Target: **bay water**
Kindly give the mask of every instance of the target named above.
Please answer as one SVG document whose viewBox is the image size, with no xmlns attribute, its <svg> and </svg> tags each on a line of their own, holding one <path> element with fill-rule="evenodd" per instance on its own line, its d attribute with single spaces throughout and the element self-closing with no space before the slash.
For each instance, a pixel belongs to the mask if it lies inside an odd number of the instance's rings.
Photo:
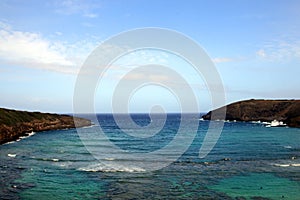
<svg viewBox="0 0 300 200">
<path fill-rule="evenodd" d="M 176 161 L 161 169 L 153 171 L 149 171 L 136 167 L 108 166 L 101 164 L 86 148 L 75 129 L 40 132 L 26 138 L 0 146 L 0 199 L 300 199 L 300 129 L 296 128 L 280 127 L 268 128 L 263 123 L 237 122 L 225 122 L 222 133 L 217 143 L 209 154 L 203 158 L 199 158 L 198 153 L 208 129 L 209 121 L 199 120 L 200 116 L 190 118 L 190 122 L 199 124 L 197 133 L 192 143 L 188 148 Z M 181 119 L 181 114 L 168 114 L 164 127 L 160 132 L 151 138 L 137 139 L 131 136 L 124 134 L 115 122 L 112 114 L 102 114 L 97 116 L 101 126 L 112 142 L 125 151 L 147 153 L 163 147 L 172 141 L 176 135 Z M 131 116 L 139 126 L 145 126 L 152 122 L 148 114 L 136 114 Z M 96 131 L 97 125 L 82 128 L 92 136 Z M 103 150 L 108 160 L 114 160 L 114 155 L 110 155 L 110 146 Z M 134 132 L 136 130 L 126 130 Z"/>
</svg>

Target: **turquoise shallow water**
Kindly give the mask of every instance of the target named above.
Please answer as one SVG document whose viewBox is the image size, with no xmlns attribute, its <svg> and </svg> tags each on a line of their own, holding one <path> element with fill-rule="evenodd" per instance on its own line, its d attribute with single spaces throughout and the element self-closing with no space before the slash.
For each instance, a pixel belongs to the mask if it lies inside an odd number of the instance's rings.
<svg viewBox="0 0 300 200">
<path fill-rule="evenodd" d="M 251 123 L 226 123 L 216 146 L 205 158 L 199 158 L 198 153 L 208 127 L 208 121 L 200 121 L 196 118 L 190 118 L 191 122 L 199 123 L 198 132 L 192 144 L 188 149 L 178 160 L 167 167 L 156 171 L 143 171 L 133 168 L 123 168 L 119 166 L 114 166 L 117 171 L 102 165 L 87 151 L 75 129 L 56 131 L 41 132 L 20 141 L 0 146 L 0 174 L 1 180 L 0 199 L 238 199 L 299 199 L 300 193 L 300 129 L 290 128 L 266 128 L 263 124 Z M 161 148 L 169 143 L 175 135 L 180 122 L 180 115 L 168 115 L 167 121 L 162 131 L 156 136 L 146 139 L 137 140 L 130 136 L 121 133 L 111 115 L 99 115 L 98 118 L 103 129 L 113 142 L 127 151 L 148 152 Z M 139 125 L 144 126 L 150 123 L 150 118 L 146 115 L 135 115 L 134 119 Z M 109 157 L 106 159 L 113 159 L 114 155 L 109 154 L 111 148 L 107 147 L 102 151 Z M 97 127 L 89 127 L 84 130 L 92 135 Z"/>
<path fill-rule="evenodd" d="M 249 199 L 253 198 L 253 196 L 274 199 L 299 199 L 300 184 L 294 181 L 292 181 L 286 178 L 279 177 L 271 173 L 253 173 L 243 176 L 236 176 L 229 178 L 221 180 L 218 184 L 209 186 L 212 189 L 222 191 L 224 192 L 232 197 L 243 197 Z"/>
</svg>

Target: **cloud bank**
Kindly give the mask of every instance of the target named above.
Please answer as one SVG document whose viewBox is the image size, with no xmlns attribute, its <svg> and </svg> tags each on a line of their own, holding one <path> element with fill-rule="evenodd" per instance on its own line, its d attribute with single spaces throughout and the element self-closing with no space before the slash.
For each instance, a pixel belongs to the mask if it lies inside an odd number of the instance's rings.
<svg viewBox="0 0 300 200">
<path fill-rule="evenodd" d="M 81 64 L 85 58 L 95 46 L 96 46 L 94 42 L 85 41 L 80 41 L 74 44 L 67 44 L 57 41 L 52 41 L 45 38 L 40 34 L 31 32 L 27 32 L 15 30 L 7 24 L 0 22 L 0 62 L 10 65 L 14 65 L 47 70 L 58 72 L 60 73 L 75 74 L 77 73 Z"/>
</svg>

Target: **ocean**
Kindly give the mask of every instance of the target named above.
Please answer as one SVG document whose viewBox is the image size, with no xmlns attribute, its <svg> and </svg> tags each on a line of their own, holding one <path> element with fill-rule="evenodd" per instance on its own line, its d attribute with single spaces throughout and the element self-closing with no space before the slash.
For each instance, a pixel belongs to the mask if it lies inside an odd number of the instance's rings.
<svg viewBox="0 0 300 200">
<path fill-rule="evenodd" d="M 133 134 L 124 134 L 115 122 L 113 116 L 109 114 L 97 115 L 101 127 L 111 142 L 128 154 L 117 155 L 109 145 L 102 143 L 97 134 L 98 125 L 79 129 L 87 134 L 95 147 L 101 146 L 99 155 L 105 162 L 98 161 L 99 157 L 91 153 L 75 129 L 40 132 L 26 138 L 0 146 L 0 199 L 300 199 L 300 129 L 284 127 L 266 127 L 265 124 L 253 122 L 225 122 L 221 135 L 213 149 L 203 158 L 199 158 L 199 152 L 209 126 L 210 121 L 203 121 L 193 115 L 188 119 L 190 123 L 199 125 L 195 136 L 187 148 L 176 160 L 157 170 L 149 170 L 141 165 L 135 166 L 134 156 L 125 156 L 139 154 L 145 155 L 145 162 L 148 162 L 147 157 L 151 152 L 164 148 L 175 139 L 182 118 L 181 114 L 168 114 L 163 127 L 158 133 L 149 137 L 137 138 L 133 136 L 137 129 L 129 127 L 125 131 Z M 139 126 L 144 127 L 152 123 L 150 117 L 146 114 L 136 114 L 131 116 Z M 160 159 L 154 160 L 146 166 L 158 166 L 162 163 L 168 161 L 168 155 L 163 155 Z M 190 133 L 189 129 L 185 129 L 187 137 Z"/>
</svg>

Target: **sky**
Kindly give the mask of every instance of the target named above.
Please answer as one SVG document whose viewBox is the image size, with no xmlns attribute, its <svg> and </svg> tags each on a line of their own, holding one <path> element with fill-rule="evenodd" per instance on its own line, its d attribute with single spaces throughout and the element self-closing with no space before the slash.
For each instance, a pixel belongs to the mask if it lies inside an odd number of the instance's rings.
<svg viewBox="0 0 300 200">
<path fill-rule="evenodd" d="M 247 99 L 300 99 L 300 65 L 300 2 L 296 0 L 258 0 L 224 1 L 212 0 L 208 1 L 142 0 L 51 0 L 47 1 L 31 0 L 26 1 L 18 0 L 0 0 L 0 107 L 23 110 L 64 113 L 72 113 L 74 89 L 78 73 L 84 62 L 93 50 L 105 40 L 122 32 L 137 28 L 154 27 L 170 29 L 182 33 L 195 41 L 203 48 L 214 63 L 222 80 L 226 96 L 226 103 Z M 119 66 L 112 67 L 108 73 L 112 75 L 105 79 L 103 85 L 98 86 L 95 96 L 95 112 L 111 112 L 111 98 L 112 92 L 119 79 L 112 80 L 111 77 L 121 73 L 125 73 L 127 68 L 136 64 L 131 61 L 136 57 L 141 58 L 136 62 L 146 64 L 155 60 L 157 64 L 173 65 L 192 86 L 199 102 L 201 111 L 206 112 L 212 108 L 209 92 L 205 86 L 205 80 L 197 79 L 192 71 L 187 69 L 190 65 L 174 55 L 168 54 L 165 58 L 163 53 L 147 50 L 120 58 L 115 64 Z M 168 112 L 178 112 L 178 103 L 175 97 L 163 88 L 152 86 L 136 92 L 129 103 L 130 112 L 147 112 L 153 104 L 164 104 Z M 138 78 L 143 79 L 147 74 L 139 74 Z M 137 76 L 131 76 L 129 81 L 137 78 Z"/>
</svg>

